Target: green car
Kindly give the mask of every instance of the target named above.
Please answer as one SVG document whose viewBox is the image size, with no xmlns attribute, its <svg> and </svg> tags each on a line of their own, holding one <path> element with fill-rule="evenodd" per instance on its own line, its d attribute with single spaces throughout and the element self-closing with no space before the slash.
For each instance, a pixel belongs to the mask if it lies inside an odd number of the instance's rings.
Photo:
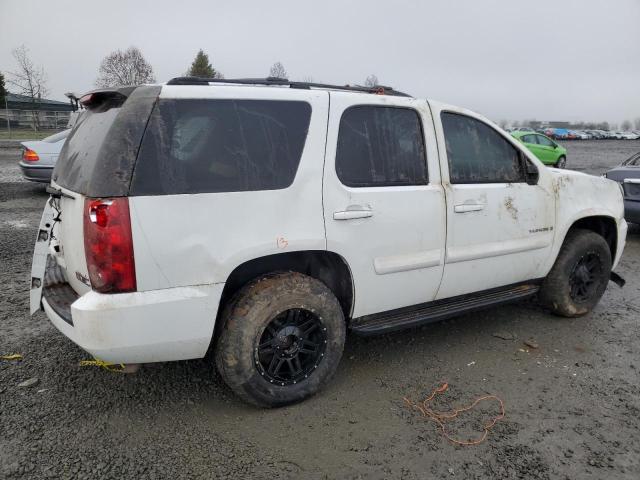
<svg viewBox="0 0 640 480">
<path fill-rule="evenodd" d="M 566 149 L 555 142 L 546 136 L 535 132 L 519 131 L 515 131 L 510 134 L 522 143 L 539 159 L 546 165 L 551 165 L 557 168 L 564 168 L 566 165 Z"/>
</svg>

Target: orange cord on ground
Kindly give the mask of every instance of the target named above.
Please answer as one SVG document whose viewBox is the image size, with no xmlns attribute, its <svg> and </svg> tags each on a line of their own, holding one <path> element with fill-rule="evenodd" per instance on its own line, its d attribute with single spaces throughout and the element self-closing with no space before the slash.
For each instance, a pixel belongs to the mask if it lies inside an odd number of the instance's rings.
<svg viewBox="0 0 640 480">
<path fill-rule="evenodd" d="M 441 430 L 443 435 L 450 441 L 455 444 L 466 446 L 477 445 L 485 440 L 491 428 L 493 428 L 497 421 L 502 419 L 505 415 L 504 403 L 500 398 L 494 395 L 490 395 L 479 397 L 470 405 L 466 407 L 455 409 L 450 412 L 437 412 L 431 409 L 428 405 L 436 395 L 444 393 L 448 388 L 448 384 L 446 383 L 433 390 L 430 396 L 420 403 L 415 403 L 404 396 L 404 400 L 410 408 L 421 411 L 422 416 L 437 423 Z M 500 414 L 496 416 L 489 422 L 483 426 L 484 433 L 478 438 L 473 440 L 459 440 L 452 437 L 447 431 L 445 427 L 445 422 L 458 416 L 459 413 L 472 409 L 479 403 L 486 400 L 494 400 L 498 402 L 500 406 Z"/>
</svg>

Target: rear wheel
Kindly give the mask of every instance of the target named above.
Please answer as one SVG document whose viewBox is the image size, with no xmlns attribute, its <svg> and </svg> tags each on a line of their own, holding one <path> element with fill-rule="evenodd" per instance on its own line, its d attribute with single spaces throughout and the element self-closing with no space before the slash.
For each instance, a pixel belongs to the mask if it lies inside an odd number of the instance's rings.
<svg viewBox="0 0 640 480">
<path fill-rule="evenodd" d="M 575 229 L 568 234 L 552 269 L 544 281 L 540 291 L 540 301 L 555 314 L 568 317 L 582 316 L 592 310 L 604 293 L 609 279 L 612 264 L 611 253 L 608 245 L 603 237 L 589 230 Z"/>
<path fill-rule="evenodd" d="M 326 384 L 335 372 L 342 355 L 346 330 L 344 316 L 338 300 L 327 286 L 318 280 L 298 273 L 290 272 L 266 276 L 243 287 L 226 308 L 222 317 L 225 324 L 216 348 L 216 361 L 219 372 L 233 391 L 246 401 L 262 407 L 276 407 L 298 402 L 314 394 Z"/>
<path fill-rule="evenodd" d="M 565 168 L 566 164 L 566 158 L 564 155 L 559 157 L 555 165 L 555 168 L 561 168 L 561 169 Z"/>
</svg>

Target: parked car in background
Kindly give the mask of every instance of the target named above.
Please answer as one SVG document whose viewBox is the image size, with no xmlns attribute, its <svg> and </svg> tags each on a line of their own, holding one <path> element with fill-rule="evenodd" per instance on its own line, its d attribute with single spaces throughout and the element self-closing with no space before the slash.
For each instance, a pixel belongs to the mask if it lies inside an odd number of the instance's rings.
<svg viewBox="0 0 640 480">
<path fill-rule="evenodd" d="M 566 149 L 544 135 L 532 132 L 512 132 L 511 135 L 522 143 L 539 159 L 546 165 L 550 165 L 560 169 L 566 167 Z"/>
<path fill-rule="evenodd" d="M 633 132 L 619 132 L 622 138 L 622 139 L 631 140 L 636 140 L 640 138 L 640 135 L 637 134 Z"/>
<path fill-rule="evenodd" d="M 27 180 L 35 182 L 46 183 L 50 182 L 53 169 L 57 161 L 59 155 L 71 129 L 67 129 L 38 141 L 30 141 L 20 142 L 23 148 L 22 157 L 19 164 L 23 177 Z"/>
<path fill-rule="evenodd" d="M 592 138 L 595 139 L 604 139 L 605 137 L 604 132 L 603 132 L 599 130 L 587 130 L 588 133 L 591 134 Z"/>
<path fill-rule="evenodd" d="M 640 224 L 640 151 L 623 162 L 618 166 L 608 171 L 604 176 L 619 183 L 623 190 L 625 210 L 625 219 L 630 222 Z"/>
<path fill-rule="evenodd" d="M 578 130 L 573 131 L 573 132 L 577 139 L 583 140 L 587 140 L 591 138 L 592 138 L 590 134 L 584 131 Z"/>
<path fill-rule="evenodd" d="M 556 139 L 569 139 L 569 130 L 560 128 L 553 128 L 549 129 L 550 133 L 546 134 L 551 138 Z"/>
</svg>

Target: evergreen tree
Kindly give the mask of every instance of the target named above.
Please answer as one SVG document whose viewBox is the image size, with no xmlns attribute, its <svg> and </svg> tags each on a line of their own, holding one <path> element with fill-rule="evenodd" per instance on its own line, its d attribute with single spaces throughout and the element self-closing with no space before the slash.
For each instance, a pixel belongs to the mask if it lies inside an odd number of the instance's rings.
<svg viewBox="0 0 640 480">
<path fill-rule="evenodd" d="M 7 92 L 5 86 L 4 74 L 0 73 L 0 109 L 5 107 L 5 97 Z"/>
<path fill-rule="evenodd" d="M 193 76 L 209 78 L 224 78 L 222 74 L 214 69 L 210 63 L 208 55 L 200 49 L 197 54 L 187 74 L 189 76 Z"/>
</svg>

